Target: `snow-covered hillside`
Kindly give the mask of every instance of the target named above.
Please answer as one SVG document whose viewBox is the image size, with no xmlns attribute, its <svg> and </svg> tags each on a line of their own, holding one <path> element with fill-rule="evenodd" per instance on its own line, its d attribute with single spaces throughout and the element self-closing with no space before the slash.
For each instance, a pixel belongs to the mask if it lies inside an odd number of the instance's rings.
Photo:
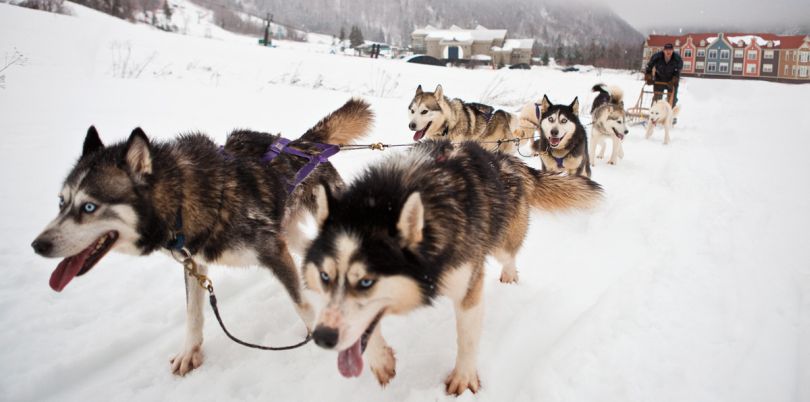
<svg viewBox="0 0 810 402">
<path fill-rule="evenodd" d="M 409 143 L 406 109 L 414 88 L 442 84 L 448 95 L 513 108 L 547 94 L 552 100 L 569 103 L 575 95 L 586 99 L 597 81 L 621 86 L 632 102 L 641 86 L 636 76 L 620 72 L 565 73 L 543 68 L 524 71 L 461 70 L 326 54 L 301 45 L 261 48 L 253 38 L 215 39 L 166 33 L 77 7 L 73 18 L 0 4 L 0 56 L 21 52 L 26 63 L 8 67 L 0 94 L 0 211 L 0 267 L 0 401 L 179 401 L 448 400 L 442 382 L 453 366 L 456 342 L 452 308 L 446 300 L 405 317 L 385 318 L 382 331 L 398 355 L 397 377 L 383 390 L 367 370 L 359 379 L 343 379 L 336 368 L 336 355 L 312 345 L 291 352 L 259 352 L 236 345 L 223 335 L 206 306 L 205 364 L 184 378 L 171 375 L 168 362 L 183 342 L 185 309 L 181 268 L 167 256 L 131 257 L 111 253 L 90 273 L 56 294 L 46 284 L 57 262 L 36 256 L 28 245 L 57 211 L 57 194 L 64 176 L 80 153 L 86 127 L 94 123 L 105 142 L 123 140 L 136 125 L 158 140 L 199 129 L 221 142 L 230 129 L 245 127 L 297 136 L 352 95 L 370 100 L 378 118 L 369 142 Z M 519 285 L 500 285 L 495 263 L 486 275 L 484 327 L 478 364 L 483 387 L 479 395 L 465 394 L 459 400 L 506 401 L 810 401 L 810 248 L 805 234 L 810 222 L 810 162 L 805 154 L 810 144 L 804 120 L 808 87 L 758 82 L 685 79 L 680 97 L 683 109 L 670 146 L 663 146 L 661 132 L 644 141 L 642 127 L 633 128 L 625 143 L 626 158 L 614 167 L 598 161 L 593 178 L 606 188 L 606 200 L 594 211 L 559 214 L 533 213 L 526 245 L 518 257 Z M 304 331 L 278 281 L 259 269 L 211 269 L 224 318 L 238 335 L 257 342 L 288 343 L 301 337 Z M 332 161 L 348 181 L 382 152 L 356 151 L 338 154 Z"/>
</svg>

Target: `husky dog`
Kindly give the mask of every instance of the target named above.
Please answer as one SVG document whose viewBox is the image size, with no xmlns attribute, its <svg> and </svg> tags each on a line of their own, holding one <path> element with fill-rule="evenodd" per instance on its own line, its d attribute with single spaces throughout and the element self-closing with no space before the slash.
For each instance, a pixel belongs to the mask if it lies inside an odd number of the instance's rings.
<svg viewBox="0 0 810 402">
<path fill-rule="evenodd" d="M 656 126 L 662 126 L 665 132 L 664 145 L 670 144 L 670 130 L 672 129 L 674 120 L 678 115 L 680 111 L 680 105 L 678 105 L 673 108 L 671 106 L 666 100 L 661 99 L 654 102 L 651 108 L 647 126 L 645 138 L 649 139 L 651 137 Z"/>
<path fill-rule="evenodd" d="M 206 263 L 240 267 L 256 265 L 268 268 L 284 285 L 306 325 L 310 329 L 315 312 L 302 297 L 300 278 L 287 246 L 306 247 L 298 230 L 299 219 L 316 210 L 315 186 L 323 182 L 334 192 L 344 184 L 332 164 L 324 163 L 288 195 L 286 187 L 307 160 L 283 153 L 267 164 L 260 159 L 266 150 L 279 136 L 249 131 L 236 131 L 230 134 L 223 149 L 202 134 L 184 135 L 170 142 L 150 141 L 140 127 L 134 130 L 127 141 L 104 146 L 95 128 L 91 127 L 86 135 L 81 156 L 67 177 L 59 194 L 59 214 L 31 244 L 36 253 L 49 258 L 63 258 L 51 275 L 50 287 L 61 292 L 74 277 L 86 274 L 111 250 L 136 255 L 146 255 L 159 250 L 168 250 L 167 244 L 182 234 L 186 248 L 200 263 L 201 274 L 207 273 Z M 289 145 L 305 151 L 315 151 L 311 142 L 346 144 L 366 134 L 374 118 L 368 104 L 360 100 L 350 100 Z M 172 372 L 183 375 L 202 364 L 203 289 L 186 275 L 187 315 L 185 346 L 171 362 Z"/>
<path fill-rule="evenodd" d="M 467 103 L 459 99 L 448 99 L 443 93 L 442 85 L 438 85 L 434 92 L 423 92 L 421 85 L 417 89 L 408 109 L 409 129 L 416 132 L 413 137 L 414 141 L 419 141 L 425 138 L 435 140 L 444 139 L 456 142 L 467 140 L 482 142 L 485 148 L 508 153 L 513 153 L 517 146 L 513 142 L 495 143 L 499 140 L 509 140 L 517 137 L 512 131 L 518 127 L 518 117 L 503 110 L 496 110 L 490 106 L 477 103 Z"/>
<path fill-rule="evenodd" d="M 525 106 L 521 113 L 520 122 L 521 126 L 533 125 L 540 130 L 540 138 L 532 144 L 532 149 L 540 157 L 543 171 L 558 172 L 566 172 L 571 175 L 591 176 L 586 132 L 578 117 L 579 111 L 578 97 L 569 105 L 554 105 L 545 95 L 540 102 Z"/>
<path fill-rule="evenodd" d="M 482 322 L 482 282 L 485 257 L 493 254 L 503 266 L 499 281 L 511 284 L 519 279 L 515 259 L 527 232 L 530 207 L 548 210 L 591 207 L 601 196 L 601 186 L 587 178 L 544 173 L 529 167 L 513 155 L 489 152 L 475 142 L 426 141 L 415 146 L 411 151 L 394 155 L 369 168 L 343 192 L 333 192 L 326 186 L 318 189 L 318 234 L 305 255 L 303 273 L 306 287 L 320 295 L 323 307 L 317 317 L 312 339 L 321 347 L 338 351 L 337 366 L 343 377 L 358 377 L 362 372 L 364 351 L 372 371 L 381 385 L 386 385 L 395 375 L 395 355 L 382 336 L 380 321 L 386 314 L 405 314 L 420 306 L 430 305 L 437 296 L 444 295 L 452 299 L 456 313 L 458 348 L 455 368 L 446 380 L 446 392 L 458 395 L 469 389 L 475 393 L 479 388 L 476 359 Z"/>
<path fill-rule="evenodd" d="M 598 84 L 593 87 L 593 91 L 598 93 L 593 103 L 591 111 L 593 125 L 591 132 L 592 136 L 589 149 L 589 157 L 591 164 L 595 165 L 595 158 L 603 159 L 608 138 L 612 141 L 612 151 L 608 164 L 616 164 L 619 158 L 624 158 L 622 142 L 628 131 L 626 124 L 622 90 L 617 87 L 608 87 L 604 84 Z M 598 146 L 602 146 L 598 156 L 596 156 L 596 150 Z"/>
</svg>

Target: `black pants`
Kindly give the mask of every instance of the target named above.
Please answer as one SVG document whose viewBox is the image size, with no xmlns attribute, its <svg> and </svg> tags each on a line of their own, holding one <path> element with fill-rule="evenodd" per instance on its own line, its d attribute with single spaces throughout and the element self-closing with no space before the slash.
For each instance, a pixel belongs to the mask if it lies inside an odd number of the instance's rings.
<svg viewBox="0 0 810 402">
<path fill-rule="evenodd" d="M 670 87 L 666 85 L 654 85 L 653 88 L 654 92 L 653 101 L 656 101 L 662 98 L 663 92 L 668 91 Z M 673 99 L 672 106 L 674 107 L 677 103 L 678 99 L 677 95 L 678 91 L 678 84 L 673 85 Z"/>
</svg>

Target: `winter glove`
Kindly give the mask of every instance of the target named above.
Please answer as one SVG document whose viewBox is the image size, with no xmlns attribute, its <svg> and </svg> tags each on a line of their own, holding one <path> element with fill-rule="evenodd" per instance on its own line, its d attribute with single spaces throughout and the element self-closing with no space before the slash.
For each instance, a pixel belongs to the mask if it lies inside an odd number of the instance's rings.
<svg viewBox="0 0 810 402">
<path fill-rule="evenodd" d="M 679 76 L 674 76 L 671 82 L 673 86 L 677 86 L 679 82 Z"/>
<path fill-rule="evenodd" d="M 646 73 L 645 76 L 645 81 L 647 85 L 653 85 L 654 83 L 653 78 L 651 73 Z"/>
</svg>

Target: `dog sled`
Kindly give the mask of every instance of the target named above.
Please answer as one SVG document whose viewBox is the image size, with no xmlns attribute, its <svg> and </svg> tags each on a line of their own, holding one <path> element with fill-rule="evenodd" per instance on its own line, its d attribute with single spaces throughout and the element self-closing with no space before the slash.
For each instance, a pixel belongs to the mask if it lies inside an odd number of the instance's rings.
<svg viewBox="0 0 810 402">
<path fill-rule="evenodd" d="M 658 96 L 664 98 L 664 92 L 656 91 L 654 89 L 656 85 L 667 87 L 666 96 L 666 100 L 673 107 L 674 93 L 674 85 L 670 82 L 656 82 L 652 85 L 644 84 L 641 89 L 640 94 L 636 103 L 633 107 L 628 108 L 626 112 L 628 125 L 637 125 L 642 124 L 647 121 L 654 98 Z"/>
</svg>

